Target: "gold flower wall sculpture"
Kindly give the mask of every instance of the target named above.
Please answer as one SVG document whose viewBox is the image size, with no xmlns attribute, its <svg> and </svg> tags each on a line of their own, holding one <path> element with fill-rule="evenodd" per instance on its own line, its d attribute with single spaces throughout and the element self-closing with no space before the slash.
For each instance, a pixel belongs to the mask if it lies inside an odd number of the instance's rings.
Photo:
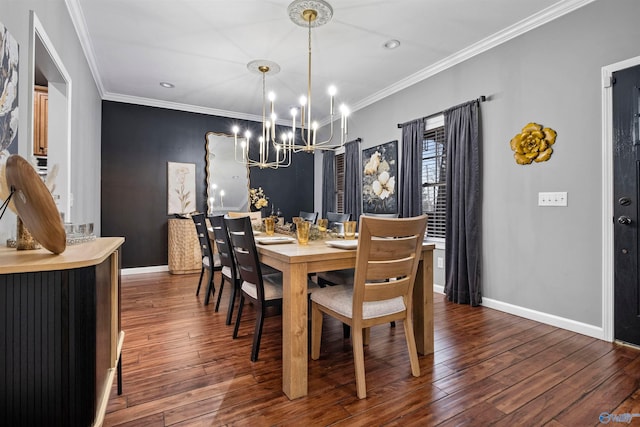
<svg viewBox="0 0 640 427">
<path fill-rule="evenodd" d="M 546 161 L 550 158 L 553 151 L 551 147 L 555 142 L 557 133 L 552 128 L 544 128 L 540 125 L 536 123 L 530 123 L 522 128 L 522 132 L 516 135 L 511 139 L 510 144 L 511 148 L 514 152 L 514 157 L 517 163 L 521 165 L 531 164 L 533 161 L 538 162 Z"/>
</svg>

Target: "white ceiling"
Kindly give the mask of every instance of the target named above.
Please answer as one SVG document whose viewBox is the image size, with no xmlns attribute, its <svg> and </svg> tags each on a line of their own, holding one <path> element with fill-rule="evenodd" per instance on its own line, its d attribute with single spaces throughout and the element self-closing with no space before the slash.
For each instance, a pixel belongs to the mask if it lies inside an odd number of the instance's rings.
<svg viewBox="0 0 640 427">
<path fill-rule="evenodd" d="M 287 14 L 288 0 L 66 0 L 98 86 L 104 99 L 165 107 L 254 120 L 262 114 L 262 85 L 260 75 L 249 72 L 247 65 L 251 60 L 264 59 L 275 62 L 282 68 L 278 74 L 267 76 L 267 89 L 277 92 L 276 108 L 281 118 L 307 89 L 307 29 L 292 23 Z M 331 83 L 338 87 L 337 100 L 357 110 L 446 68 L 593 1 L 585 0 L 332 0 L 333 19 L 325 25 L 312 30 L 312 84 L 314 113 L 326 119 L 328 104 L 325 88 Z M 382 45 L 390 39 L 397 39 L 402 43 L 396 50 L 385 50 Z M 176 88 L 166 89 L 159 85 L 161 81 L 172 82 Z"/>
</svg>

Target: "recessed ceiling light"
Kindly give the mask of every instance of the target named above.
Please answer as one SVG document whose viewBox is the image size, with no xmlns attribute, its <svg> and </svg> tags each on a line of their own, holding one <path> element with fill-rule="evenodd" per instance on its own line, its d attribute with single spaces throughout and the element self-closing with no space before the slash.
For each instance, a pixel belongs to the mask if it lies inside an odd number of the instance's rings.
<svg viewBox="0 0 640 427">
<path fill-rule="evenodd" d="M 167 82 L 160 82 L 160 86 L 164 87 L 165 88 L 173 88 L 175 87 L 174 84 Z"/>
<path fill-rule="evenodd" d="M 400 46 L 400 41 L 396 40 L 397 39 L 394 39 L 386 41 L 383 46 L 387 49 L 394 49 Z"/>
</svg>

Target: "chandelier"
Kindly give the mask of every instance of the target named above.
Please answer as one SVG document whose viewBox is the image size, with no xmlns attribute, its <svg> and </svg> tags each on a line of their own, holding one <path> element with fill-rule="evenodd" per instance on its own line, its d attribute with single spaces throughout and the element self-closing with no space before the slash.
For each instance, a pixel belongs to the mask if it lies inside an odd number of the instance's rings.
<svg viewBox="0 0 640 427">
<path fill-rule="evenodd" d="M 330 96 L 330 108 L 329 112 L 330 132 L 329 136 L 326 140 L 318 142 L 316 136 L 318 124 L 312 118 L 312 108 L 311 68 L 312 60 L 311 35 L 312 28 L 321 26 L 330 21 L 333 15 L 333 10 L 329 3 L 323 0 L 294 0 L 288 7 L 288 13 L 291 20 L 298 25 L 308 28 L 308 62 L 307 95 L 300 97 L 300 128 L 301 142 L 296 142 L 295 137 L 296 110 L 292 110 L 292 120 L 293 138 L 291 146 L 291 150 L 295 152 L 303 151 L 312 152 L 316 150 L 335 150 L 345 145 L 347 134 L 347 118 L 349 113 L 348 109 L 344 104 L 340 106 L 341 123 L 340 128 L 340 142 L 332 143 L 334 132 L 334 119 L 336 115 L 334 103 L 337 91 L 334 86 L 330 86 L 328 91 Z"/>
<path fill-rule="evenodd" d="M 259 143 L 257 156 L 249 149 L 251 138 L 250 131 L 245 132 L 243 141 L 238 144 L 238 127 L 234 126 L 233 130 L 236 146 L 236 160 L 245 163 L 249 166 L 256 166 L 262 168 L 275 168 L 290 166 L 292 153 L 303 152 L 313 152 L 317 150 L 336 150 L 344 146 L 348 131 L 348 120 L 349 110 L 344 104 L 339 107 L 340 119 L 340 134 L 339 141 L 333 142 L 334 132 L 334 122 L 337 117 L 335 109 L 335 96 L 338 90 L 333 86 L 329 87 L 330 104 L 329 109 L 329 135 L 326 140 L 318 141 L 317 137 L 318 123 L 312 119 L 312 107 L 311 66 L 312 62 L 311 35 L 312 28 L 321 26 L 330 21 L 333 15 L 333 8 L 325 0 L 294 0 L 288 7 L 288 15 L 295 24 L 308 28 L 308 67 L 306 96 L 301 96 L 299 100 L 300 108 L 291 108 L 291 128 L 281 134 L 279 143 L 276 134 L 276 115 L 274 109 L 275 94 L 269 93 L 269 112 L 267 116 L 266 74 L 276 74 L 280 69 L 278 65 L 270 61 L 260 60 L 250 62 L 247 66 L 250 71 L 262 73 L 263 102 L 262 121 L 262 136 L 257 139 Z M 299 123 L 297 128 L 296 122 L 299 115 Z M 274 149 L 276 154 L 269 157 Z M 299 138 L 296 137 L 296 131 L 299 131 Z M 237 149 L 240 145 L 240 155 Z"/>
<path fill-rule="evenodd" d="M 246 163 L 249 167 L 270 168 L 275 169 L 289 166 L 291 162 L 291 148 L 293 137 L 293 132 L 284 132 L 281 136 L 281 140 L 279 144 L 276 135 L 276 123 L 277 117 L 274 110 L 275 93 L 271 92 L 268 96 L 269 102 L 269 113 L 267 116 L 266 74 L 276 74 L 281 70 L 277 63 L 265 60 L 256 60 L 246 65 L 250 71 L 261 74 L 262 78 L 262 132 L 258 139 L 258 153 L 256 157 L 250 149 L 252 134 L 247 130 L 244 134 L 244 140 L 238 144 L 239 127 L 235 125 L 232 129 L 234 136 L 234 148 L 236 161 Z M 270 157 L 270 153 L 275 149 L 275 156 Z M 240 145 L 240 151 L 237 150 Z"/>
</svg>

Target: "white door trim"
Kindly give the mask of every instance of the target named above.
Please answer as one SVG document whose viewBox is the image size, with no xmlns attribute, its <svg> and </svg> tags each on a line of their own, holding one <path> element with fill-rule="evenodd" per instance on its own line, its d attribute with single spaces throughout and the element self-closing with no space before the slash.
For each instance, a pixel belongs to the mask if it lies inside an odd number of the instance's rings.
<svg viewBox="0 0 640 427">
<path fill-rule="evenodd" d="M 612 108 L 612 92 L 611 77 L 614 72 L 640 65 L 640 56 L 602 67 L 602 195 L 602 323 L 604 335 L 604 339 L 610 342 L 614 340 L 614 241 L 613 218 L 613 137 Z"/>
</svg>

